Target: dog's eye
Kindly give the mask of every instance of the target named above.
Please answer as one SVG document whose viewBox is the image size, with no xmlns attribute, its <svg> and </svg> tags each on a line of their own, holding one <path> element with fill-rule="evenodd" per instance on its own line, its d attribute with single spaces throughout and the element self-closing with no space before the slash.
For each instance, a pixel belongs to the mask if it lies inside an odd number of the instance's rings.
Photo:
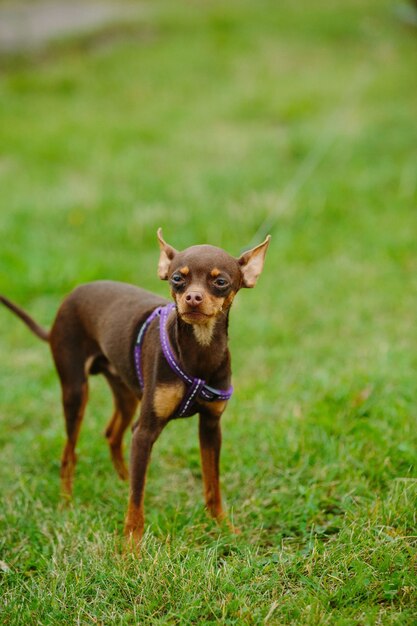
<svg viewBox="0 0 417 626">
<path fill-rule="evenodd" d="M 219 288 L 225 287 L 228 285 L 228 281 L 226 279 L 218 277 L 214 282 L 214 285 L 217 287 L 221 287 Z"/>
<path fill-rule="evenodd" d="M 173 283 L 178 285 L 184 282 L 184 280 L 181 274 L 174 274 L 171 278 L 171 280 Z"/>
</svg>

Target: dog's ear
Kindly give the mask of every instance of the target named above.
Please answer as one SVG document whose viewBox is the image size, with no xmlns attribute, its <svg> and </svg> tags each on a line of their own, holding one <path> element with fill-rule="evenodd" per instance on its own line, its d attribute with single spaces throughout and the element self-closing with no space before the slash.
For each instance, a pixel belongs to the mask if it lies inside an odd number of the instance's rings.
<svg viewBox="0 0 417 626">
<path fill-rule="evenodd" d="M 167 280 L 169 267 L 172 260 L 177 252 L 178 251 L 165 242 L 162 236 L 162 229 L 158 228 L 157 235 L 158 239 L 160 248 L 160 256 L 158 264 L 158 275 L 161 280 Z"/>
<path fill-rule="evenodd" d="M 238 262 L 240 266 L 242 277 L 242 285 L 248 288 L 252 288 L 256 285 L 257 280 L 263 269 L 266 252 L 270 241 L 271 236 L 269 234 L 263 243 L 260 244 L 252 249 L 245 252 L 239 257 Z"/>
</svg>

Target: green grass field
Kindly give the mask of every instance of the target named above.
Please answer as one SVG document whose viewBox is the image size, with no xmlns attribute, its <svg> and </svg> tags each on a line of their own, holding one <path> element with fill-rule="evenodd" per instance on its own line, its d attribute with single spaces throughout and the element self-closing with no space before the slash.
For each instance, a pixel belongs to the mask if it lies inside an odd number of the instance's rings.
<svg viewBox="0 0 417 626">
<path fill-rule="evenodd" d="M 104 380 L 92 379 L 89 405 L 80 439 L 73 508 L 60 507 L 59 464 L 64 438 L 59 388 L 48 349 L 5 309 L 0 309 L 0 623 L 5 624 L 279 624 L 361 625 L 417 624 L 417 425 L 417 258 L 416 235 L 417 185 L 417 33 L 396 22 L 392 3 L 373 0 L 274 2 L 249 0 L 177 2 L 147 0 L 139 18 L 92 36 L 68 40 L 32 58 L 2 58 L 0 84 L 0 291 L 29 310 L 42 324 L 49 326 L 64 295 L 78 283 L 104 278 L 128 281 L 167 295 L 167 285 L 156 278 L 156 228 L 163 225 L 165 238 L 177 248 L 208 241 L 236 255 L 270 230 L 272 238 L 265 269 L 256 289 L 240 293 L 232 312 L 230 329 L 235 393 L 223 418 L 222 483 L 227 510 L 242 535 L 234 536 L 208 519 L 203 506 L 196 418 L 175 421 L 165 430 L 154 449 L 146 493 L 147 530 L 140 558 L 123 553 L 121 540 L 128 488 L 114 474 L 103 432 L 113 407 Z"/>
</svg>

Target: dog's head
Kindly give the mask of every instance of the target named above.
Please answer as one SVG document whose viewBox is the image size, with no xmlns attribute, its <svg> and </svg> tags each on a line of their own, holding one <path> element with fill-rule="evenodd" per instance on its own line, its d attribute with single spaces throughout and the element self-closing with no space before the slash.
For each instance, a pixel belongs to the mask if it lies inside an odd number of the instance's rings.
<svg viewBox="0 0 417 626">
<path fill-rule="evenodd" d="M 160 257 L 158 267 L 158 276 L 163 280 L 169 280 L 172 295 L 175 301 L 178 313 L 183 321 L 187 323 L 202 326 L 211 325 L 218 315 L 225 313 L 229 309 L 238 290 L 242 287 L 253 288 L 263 268 L 265 256 L 270 240 L 269 234 L 264 242 L 252 249 L 245 252 L 238 258 L 233 257 L 220 248 L 208 245 L 198 245 L 189 247 L 182 251 L 178 251 L 163 240 L 162 229 L 158 229 L 158 237 L 160 248 Z"/>
</svg>

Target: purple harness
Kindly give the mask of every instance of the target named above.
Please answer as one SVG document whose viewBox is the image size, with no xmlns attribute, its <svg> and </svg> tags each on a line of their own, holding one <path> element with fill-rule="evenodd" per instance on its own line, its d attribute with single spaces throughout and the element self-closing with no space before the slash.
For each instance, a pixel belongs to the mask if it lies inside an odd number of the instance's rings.
<svg viewBox="0 0 417 626">
<path fill-rule="evenodd" d="M 144 388 L 144 384 L 141 361 L 141 354 L 143 341 L 146 331 L 151 323 L 156 317 L 160 316 L 160 340 L 163 354 L 168 363 L 171 368 L 185 384 L 187 388 L 186 393 L 179 408 L 174 417 L 188 417 L 195 413 L 194 405 L 197 399 L 204 401 L 229 400 L 233 392 L 233 387 L 231 386 L 225 391 L 216 389 L 206 384 L 205 380 L 188 376 L 180 367 L 175 358 L 170 344 L 166 328 L 169 315 L 175 307 L 175 303 L 170 303 L 165 306 L 161 306 L 157 308 L 151 313 L 142 326 L 138 334 L 134 352 L 136 369 L 139 382 L 142 389 Z"/>
</svg>

